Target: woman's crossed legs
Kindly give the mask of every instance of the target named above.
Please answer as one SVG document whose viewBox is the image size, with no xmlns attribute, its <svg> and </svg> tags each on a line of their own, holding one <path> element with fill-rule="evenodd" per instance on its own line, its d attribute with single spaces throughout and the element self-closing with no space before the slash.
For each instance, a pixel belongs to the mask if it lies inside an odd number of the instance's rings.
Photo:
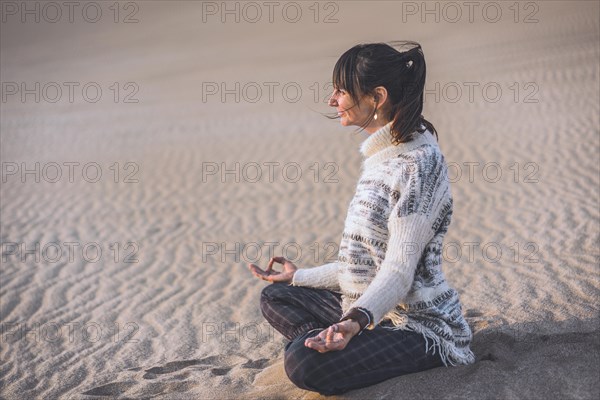
<svg viewBox="0 0 600 400">
<path fill-rule="evenodd" d="M 443 365 L 439 355 L 425 352 L 425 340 L 420 333 L 402 330 L 388 330 L 379 325 L 372 330 L 366 330 L 360 335 L 353 337 L 344 350 L 321 353 L 305 346 L 304 342 L 306 338 L 315 336 L 322 330 L 339 321 L 342 314 L 340 294 L 328 290 L 294 286 L 283 283 L 273 283 L 263 289 L 260 300 L 261 310 L 268 322 L 290 341 L 285 348 L 284 363 L 286 372 L 291 381 L 299 387 L 327 395 L 343 393 L 347 391 L 372 385 L 397 376 L 422 371 Z"/>
</svg>

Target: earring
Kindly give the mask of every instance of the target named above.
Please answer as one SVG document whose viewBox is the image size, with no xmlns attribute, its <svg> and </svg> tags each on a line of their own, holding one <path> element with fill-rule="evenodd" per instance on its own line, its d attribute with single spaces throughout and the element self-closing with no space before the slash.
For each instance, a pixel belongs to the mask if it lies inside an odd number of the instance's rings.
<svg viewBox="0 0 600 400">
<path fill-rule="evenodd" d="M 375 111 L 373 119 L 376 120 L 377 120 L 377 107 L 378 99 L 376 95 L 375 97 Z"/>
</svg>

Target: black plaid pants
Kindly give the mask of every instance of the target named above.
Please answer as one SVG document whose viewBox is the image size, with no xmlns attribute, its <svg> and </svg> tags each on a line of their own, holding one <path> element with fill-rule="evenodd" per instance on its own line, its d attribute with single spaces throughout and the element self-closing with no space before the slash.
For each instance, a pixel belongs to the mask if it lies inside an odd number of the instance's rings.
<svg viewBox="0 0 600 400">
<path fill-rule="evenodd" d="M 316 336 L 322 330 L 339 321 L 342 314 L 340 294 L 328 290 L 294 286 L 283 283 L 274 283 L 265 287 L 261 294 L 260 304 L 262 313 L 269 323 L 291 342 L 285 345 L 284 364 L 286 373 L 291 381 L 298 387 L 325 395 L 341 394 L 351 390 L 372 385 L 394 377 L 426 370 L 443 365 L 439 354 L 425 353 L 425 340 L 420 333 L 402 330 L 393 331 L 382 328 L 381 324 L 352 338 L 344 350 L 322 353 L 304 346 L 305 338 Z"/>
</svg>

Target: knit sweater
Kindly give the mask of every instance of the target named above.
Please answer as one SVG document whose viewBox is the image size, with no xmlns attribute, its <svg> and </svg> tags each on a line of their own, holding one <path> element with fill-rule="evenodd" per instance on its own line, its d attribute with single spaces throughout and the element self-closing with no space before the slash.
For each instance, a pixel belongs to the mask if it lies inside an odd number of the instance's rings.
<svg viewBox="0 0 600 400">
<path fill-rule="evenodd" d="M 442 271 L 442 244 L 451 220 L 453 205 L 445 159 L 434 136 L 428 131 L 421 133 L 415 132 L 412 141 L 393 145 L 389 123 L 368 137 L 362 144 L 360 150 L 365 159 L 355 194 L 349 205 L 337 261 L 317 267 L 297 270 L 290 285 L 328 289 L 342 294 L 342 310 L 345 315 L 350 308 L 361 307 L 370 311 L 374 319 L 366 329 L 371 329 L 385 321 L 381 328 L 409 330 L 421 333 L 425 339 L 425 351 L 429 350 L 429 338 L 434 354 L 437 348 L 444 365 L 472 364 L 476 359 L 470 348 L 473 333 L 463 316 L 458 292 L 449 286 Z"/>
</svg>

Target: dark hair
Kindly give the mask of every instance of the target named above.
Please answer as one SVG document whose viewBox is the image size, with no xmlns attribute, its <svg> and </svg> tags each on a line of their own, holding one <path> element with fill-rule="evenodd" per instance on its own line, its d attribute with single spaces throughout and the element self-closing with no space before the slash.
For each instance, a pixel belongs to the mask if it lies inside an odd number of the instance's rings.
<svg viewBox="0 0 600 400">
<path fill-rule="evenodd" d="M 359 96 L 375 94 L 374 89 L 380 85 L 386 88 L 391 108 L 387 120 L 393 121 L 391 126 L 392 142 L 396 144 L 412 140 L 414 131 L 422 133 L 427 129 L 438 138 L 437 132 L 432 124 L 422 116 L 423 102 L 423 94 L 426 76 L 426 64 L 421 46 L 417 42 L 409 41 L 396 41 L 389 43 L 401 47 L 413 47 L 408 50 L 400 51 L 388 44 L 384 43 L 359 44 L 346 51 L 335 64 L 332 81 L 334 89 L 344 89 L 351 97 L 356 105 L 359 101 Z M 364 129 L 372 120 L 375 113 L 375 109 L 364 124 L 359 128 Z M 329 118 L 338 118 L 339 116 Z"/>
</svg>

